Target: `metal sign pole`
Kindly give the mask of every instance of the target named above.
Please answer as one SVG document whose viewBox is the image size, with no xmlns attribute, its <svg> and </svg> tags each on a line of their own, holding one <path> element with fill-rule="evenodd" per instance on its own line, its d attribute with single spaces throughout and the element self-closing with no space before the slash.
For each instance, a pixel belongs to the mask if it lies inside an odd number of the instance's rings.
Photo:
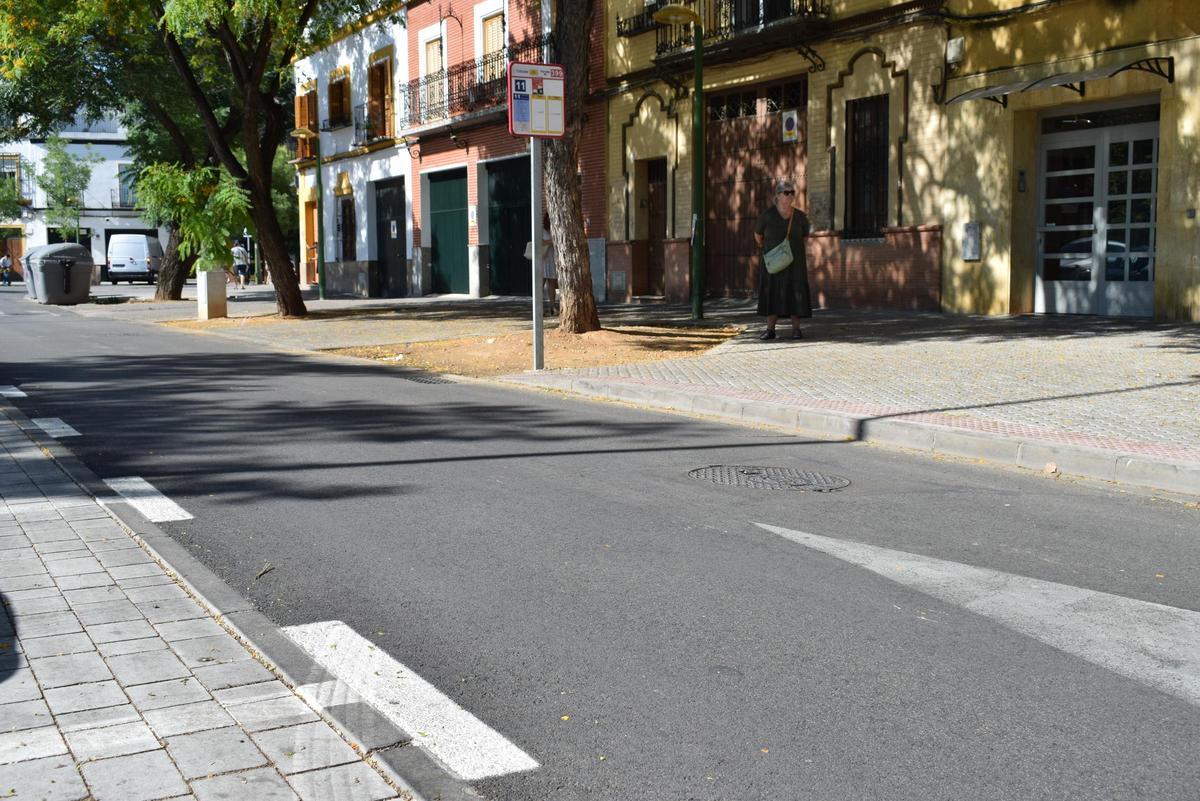
<svg viewBox="0 0 1200 801">
<path fill-rule="evenodd" d="M 531 194 L 532 227 L 531 225 L 532 261 L 533 363 L 533 370 L 538 371 L 544 368 L 543 282 L 542 273 L 542 223 L 543 209 L 542 186 L 542 144 L 540 138 L 534 137 L 530 139 Z"/>
</svg>

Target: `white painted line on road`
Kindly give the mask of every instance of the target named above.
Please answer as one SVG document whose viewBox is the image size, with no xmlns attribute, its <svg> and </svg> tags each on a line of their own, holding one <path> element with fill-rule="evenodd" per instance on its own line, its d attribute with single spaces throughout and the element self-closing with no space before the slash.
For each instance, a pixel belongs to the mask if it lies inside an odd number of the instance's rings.
<svg viewBox="0 0 1200 801">
<path fill-rule="evenodd" d="M 132 505 L 145 517 L 152 522 L 161 522 L 194 519 L 192 515 L 172 501 L 140 477 L 124 477 L 103 480 L 107 485 Z"/>
<path fill-rule="evenodd" d="M 284 632 L 320 664 L 387 718 L 414 737 L 414 745 L 422 747 L 459 778 L 469 781 L 535 769 L 540 764 L 503 736 L 461 708 L 459 704 L 339 620 L 284 627 Z"/>
<path fill-rule="evenodd" d="M 45 433 L 54 438 L 59 439 L 66 437 L 71 437 L 82 436 L 79 432 L 59 418 L 33 418 L 32 422 L 43 430 Z"/>
<path fill-rule="evenodd" d="M 18 398 L 27 397 L 26 394 L 15 386 L 9 385 L 0 385 L 0 397 L 9 397 Z"/>
<path fill-rule="evenodd" d="M 761 528 L 889 579 L 997 621 L 1021 633 L 1134 680 L 1200 706 L 1200 613 L 1193 611 L 884 548 L 757 523 Z"/>
</svg>

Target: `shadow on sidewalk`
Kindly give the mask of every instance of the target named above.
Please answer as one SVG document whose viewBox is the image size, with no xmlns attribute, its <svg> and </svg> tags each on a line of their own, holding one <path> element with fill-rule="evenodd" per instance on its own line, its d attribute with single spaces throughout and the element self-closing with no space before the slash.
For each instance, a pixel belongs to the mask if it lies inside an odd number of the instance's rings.
<svg viewBox="0 0 1200 801">
<path fill-rule="evenodd" d="M 16 623 L 8 609 L 8 602 L 4 595 L 0 592 L 0 684 L 12 676 L 19 663 L 19 659 L 16 648 L 16 642 L 17 636 Z"/>
</svg>

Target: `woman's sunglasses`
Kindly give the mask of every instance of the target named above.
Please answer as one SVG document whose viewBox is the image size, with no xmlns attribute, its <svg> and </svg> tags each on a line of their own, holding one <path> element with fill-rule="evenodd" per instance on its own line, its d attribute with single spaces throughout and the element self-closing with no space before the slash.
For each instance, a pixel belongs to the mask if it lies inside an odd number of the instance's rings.
<svg viewBox="0 0 1200 801">
<path fill-rule="evenodd" d="M 779 193 L 779 194 L 784 195 L 794 195 L 796 191 L 792 190 L 784 190 Z"/>
</svg>

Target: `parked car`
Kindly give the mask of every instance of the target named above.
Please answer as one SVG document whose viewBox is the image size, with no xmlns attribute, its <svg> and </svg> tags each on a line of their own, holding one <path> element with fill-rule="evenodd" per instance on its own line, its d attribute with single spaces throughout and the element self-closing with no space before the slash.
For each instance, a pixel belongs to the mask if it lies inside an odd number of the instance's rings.
<svg viewBox="0 0 1200 801">
<path fill-rule="evenodd" d="M 114 285 L 123 279 L 131 283 L 140 280 L 144 280 L 151 284 L 156 284 L 163 254 L 162 247 L 156 237 L 140 234 L 115 234 L 109 240 L 106 264 L 107 279 Z"/>
</svg>

